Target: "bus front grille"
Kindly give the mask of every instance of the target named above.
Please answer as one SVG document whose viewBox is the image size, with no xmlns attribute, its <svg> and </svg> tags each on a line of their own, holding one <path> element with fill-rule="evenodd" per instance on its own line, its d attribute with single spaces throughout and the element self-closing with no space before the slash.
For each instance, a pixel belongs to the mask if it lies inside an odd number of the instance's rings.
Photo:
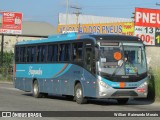
<svg viewBox="0 0 160 120">
<path fill-rule="evenodd" d="M 116 92 L 111 95 L 114 96 L 138 96 L 138 94 L 136 92 L 132 91 L 116 91 Z"/>
</svg>

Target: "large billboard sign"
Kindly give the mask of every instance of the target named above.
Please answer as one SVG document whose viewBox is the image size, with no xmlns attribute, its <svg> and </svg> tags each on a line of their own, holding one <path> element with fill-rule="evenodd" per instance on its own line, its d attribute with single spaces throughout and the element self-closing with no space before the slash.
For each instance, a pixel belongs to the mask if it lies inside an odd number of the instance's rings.
<svg viewBox="0 0 160 120">
<path fill-rule="evenodd" d="M 66 30 L 65 27 L 67 27 L 67 31 L 78 31 L 80 33 L 94 33 L 109 34 L 121 34 L 130 35 L 134 35 L 134 23 L 132 22 L 117 22 L 115 23 L 107 23 L 91 24 L 78 24 L 80 25 L 72 24 L 68 24 L 67 26 L 65 25 L 60 25 L 59 23 L 58 28 L 58 33 L 62 33 Z"/>
<path fill-rule="evenodd" d="M 21 34 L 22 32 L 22 13 L 12 12 L 0 12 L 0 33 L 15 34 Z"/>
<path fill-rule="evenodd" d="M 135 35 L 141 38 L 143 41 L 145 45 L 160 45 L 160 10 L 156 9 L 140 8 L 136 8 L 135 11 Z"/>
</svg>

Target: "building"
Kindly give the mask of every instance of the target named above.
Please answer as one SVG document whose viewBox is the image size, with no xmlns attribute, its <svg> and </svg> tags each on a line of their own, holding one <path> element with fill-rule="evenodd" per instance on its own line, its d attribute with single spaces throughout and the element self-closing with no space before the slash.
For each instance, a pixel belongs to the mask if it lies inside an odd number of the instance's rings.
<svg viewBox="0 0 160 120">
<path fill-rule="evenodd" d="M 81 24 L 91 24 L 104 23 L 108 23 L 123 22 L 133 22 L 133 19 L 124 18 L 112 17 L 99 16 L 87 15 L 80 14 L 78 17 L 78 20 L 77 17 L 75 14 L 68 14 L 68 17 L 67 24 L 78 24 L 76 23 Z M 61 25 L 66 24 L 66 14 L 62 13 L 59 13 L 59 20 L 58 22 L 60 22 L 57 24 Z"/>
<path fill-rule="evenodd" d="M 43 39 L 48 37 L 49 35 L 56 34 L 56 28 L 50 24 L 46 22 L 38 22 L 24 21 L 22 24 L 22 34 L 18 35 L 10 34 L 5 34 L 4 37 L 4 51 L 14 51 L 14 46 L 16 43 L 17 42 L 21 41 L 30 40 Z M 2 34 L 0 34 L 0 41 L 1 41 L 2 41 Z M 0 50 L 1 49 L 1 45 L 0 46 Z M 2 43 L 0 42 L 0 44 L 1 44 Z"/>
<path fill-rule="evenodd" d="M 121 34 L 130 35 L 134 35 L 134 24 L 133 19 L 124 18 L 108 17 L 101 16 L 85 15 L 79 14 L 81 15 L 77 16 L 74 14 L 68 14 L 68 19 L 66 22 L 66 14 L 60 13 L 59 16 L 58 28 L 57 29 L 58 33 L 62 33 L 66 31 L 76 31 L 80 33 L 93 33 L 110 34 Z M 67 22 L 67 26 L 66 24 Z"/>
</svg>

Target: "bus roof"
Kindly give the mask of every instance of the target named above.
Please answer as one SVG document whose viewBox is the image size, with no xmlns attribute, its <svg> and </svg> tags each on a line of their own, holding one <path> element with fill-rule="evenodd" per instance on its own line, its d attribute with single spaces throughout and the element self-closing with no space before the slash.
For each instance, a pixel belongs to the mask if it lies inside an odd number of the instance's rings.
<svg viewBox="0 0 160 120">
<path fill-rule="evenodd" d="M 31 44 L 42 43 L 55 42 L 64 41 L 73 40 L 82 39 L 86 38 L 84 39 L 95 38 L 97 40 L 109 40 L 124 41 L 132 41 L 139 42 L 143 43 L 142 42 L 138 37 L 132 36 L 121 35 L 115 34 L 90 34 L 92 33 L 88 34 L 81 34 L 73 32 L 74 33 L 70 33 L 60 34 L 50 36 L 46 39 L 38 40 L 30 40 L 18 42 L 15 44 L 18 45 Z"/>
<path fill-rule="evenodd" d="M 101 40 L 106 40 L 113 41 L 111 40 L 118 41 L 133 42 L 136 42 L 143 43 L 141 39 L 135 36 L 124 35 L 116 34 L 99 34 L 95 35 L 90 35 L 95 38 L 95 39 L 100 41 Z"/>
</svg>

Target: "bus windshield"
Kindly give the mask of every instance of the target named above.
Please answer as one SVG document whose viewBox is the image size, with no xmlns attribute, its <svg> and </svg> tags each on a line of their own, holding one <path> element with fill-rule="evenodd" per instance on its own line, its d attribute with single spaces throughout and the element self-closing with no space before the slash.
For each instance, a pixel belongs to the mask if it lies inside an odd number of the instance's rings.
<svg viewBox="0 0 160 120">
<path fill-rule="evenodd" d="M 115 75 L 134 75 L 141 74 L 147 72 L 146 60 L 145 55 L 144 48 L 140 43 L 139 45 L 137 44 L 134 45 L 134 43 L 132 44 L 123 43 L 123 45 L 117 46 L 101 46 L 100 49 L 100 57 L 99 68 L 100 72 L 106 73 L 112 75 L 113 75 L 115 71 Z M 119 67 L 118 63 L 120 60 L 123 61 L 122 65 L 120 66 Z M 118 59 L 115 55 L 115 53 L 119 53 L 119 57 Z"/>
</svg>

